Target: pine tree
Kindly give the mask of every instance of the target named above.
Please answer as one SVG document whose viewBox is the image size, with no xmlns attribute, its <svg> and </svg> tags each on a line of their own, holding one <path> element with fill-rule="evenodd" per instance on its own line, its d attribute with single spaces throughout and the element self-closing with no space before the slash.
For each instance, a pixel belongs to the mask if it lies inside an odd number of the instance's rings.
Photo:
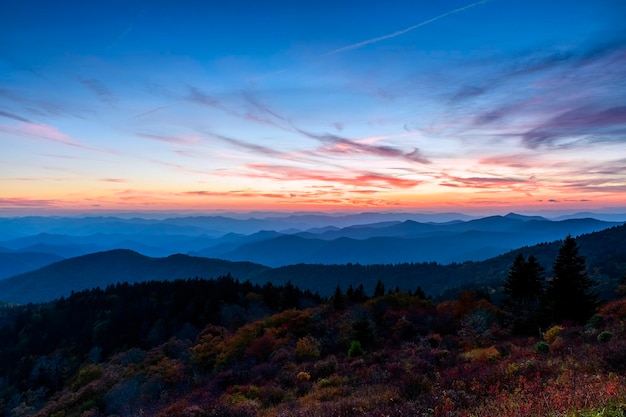
<svg viewBox="0 0 626 417">
<path fill-rule="evenodd" d="M 544 268 L 541 266 L 533 255 L 530 255 L 527 262 L 522 254 L 518 254 L 508 273 L 507 279 L 504 284 L 504 292 L 508 297 L 509 303 L 532 303 L 538 300 L 542 296 L 544 281 Z"/>
<path fill-rule="evenodd" d="M 593 315 L 597 307 L 597 296 L 591 288 L 598 284 L 587 276 L 585 257 L 579 254 L 579 248 L 574 238 L 568 235 L 560 249 L 553 266 L 553 277 L 548 286 L 546 293 L 546 308 L 549 318 L 554 322 L 560 322 L 564 320 L 570 320 L 580 323 L 585 321 Z"/>
<path fill-rule="evenodd" d="M 379 297 L 384 296 L 385 292 L 385 287 L 382 281 L 380 280 L 378 280 L 375 287 L 374 293 L 374 297 Z"/>
<path fill-rule="evenodd" d="M 522 254 L 518 254 L 513 264 L 510 269 L 506 280 L 503 286 L 506 297 L 504 303 L 506 308 L 510 314 L 513 331 L 517 333 L 526 333 L 533 332 L 537 326 L 539 317 L 538 312 L 544 289 L 544 269 L 532 255 L 526 260 Z"/>
<path fill-rule="evenodd" d="M 337 286 L 333 296 L 332 299 L 332 304 L 334 309 L 340 311 L 345 309 L 345 297 L 340 287 L 338 286 Z"/>
</svg>

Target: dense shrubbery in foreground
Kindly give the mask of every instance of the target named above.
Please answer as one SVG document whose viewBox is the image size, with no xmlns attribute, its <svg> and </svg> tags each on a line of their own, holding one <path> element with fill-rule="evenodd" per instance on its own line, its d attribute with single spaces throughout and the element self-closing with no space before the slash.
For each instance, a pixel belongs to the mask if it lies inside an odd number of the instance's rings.
<svg viewBox="0 0 626 417">
<path fill-rule="evenodd" d="M 211 320 L 196 332 L 190 322 L 171 320 L 160 335 L 168 335 L 166 340 L 148 336 L 158 320 L 168 321 L 157 317 L 143 339 L 95 353 L 97 345 L 81 350 L 69 338 L 50 347 L 54 349 L 20 358 L 13 366 L 21 369 L 18 381 L 5 377 L 0 384 L 3 414 L 7 416 L 186 416 L 503 416 L 624 416 L 626 408 L 626 298 L 604 304 L 586 325 L 560 323 L 532 336 L 517 336 L 510 331 L 508 313 L 474 293 L 466 292 L 458 299 L 436 304 L 420 295 L 396 292 L 363 299 L 359 291 L 307 308 L 288 308 L 276 313 L 264 301 L 261 288 L 240 284 L 231 301 L 203 310 Z M 170 312 L 179 310 L 159 302 L 168 292 L 157 289 L 162 283 L 145 284 L 145 306 L 157 305 Z M 88 298 L 95 306 L 96 300 L 115 298 L 115 287 L 106 291 L 82 292 L 63 301 L 64 307 Z M 61 314 L 53 307 L 31 306 L 17 309 L 40 315 L 33 320 L 50 320 L 49 314 Z M 311 298 L 290 287 L 292 302 Z M 285 288 L 264 289 L 279 298 Z M 130 288 L 121 287 L 121 293 L 133 294 Z M 26 328 L 21 329 L 17 340 L 25 336 Z M 8 335 L 6 317 L 2 329 Z M 100 333 L 93 328 L 92 341 Z M 232 321 L 234 311 L 241 321 Z"/>
</svg>

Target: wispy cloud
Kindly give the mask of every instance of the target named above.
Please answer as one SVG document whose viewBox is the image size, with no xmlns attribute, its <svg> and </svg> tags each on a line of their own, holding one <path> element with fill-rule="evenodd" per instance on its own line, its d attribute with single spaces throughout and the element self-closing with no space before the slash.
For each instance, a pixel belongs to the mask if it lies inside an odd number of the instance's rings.
<svg viewBox="0 0 626 417">
<path fill-rule="evenodd" d="M 446 179 L 440 182 L 439 185 L 446 187 L 459 188 L 464 188 L 488 190 L 492 191 L 503 190 L 518 192 L 526 195 L 531 196 L 533 192 L 537 190 L 536 180 L 532 178 L 527 179 L 513 178 L 485 177 L 462 177 L 446 175 Z"/>
<path fill-rule="evenodd" d="M 256 198 L 262 197 L 267 198 L 284 199 L 289 197 L 289 193 L 273 193 L 261 192 L 250 190 L 217 191 L 205 190 L 201 190 L 197 191 L 188 191 L 179 193 L 179 195 L 186 196 L 211 197 L 216 197 L 221 198 L 225 197 Z"/>
<path fill-rule="evenodd" d="M 12 113 L 3 111 L 0 111 L 0 116 L 14 120 L 26 123 L 33 124 L 33 122 L 28 119 Z"/>
<path fill-rule="evenodd" d="M 373 145 L 349 139 L 328 133 L 324 134 L 316 134 L 300 129 L 296 129 L 297 132 L 309 138 L 317 140 L 326 145 L 321 152 L 341 154 L 365 154 L 377 156 L 385 158 L 400 158 L 411 162 L 423 164 L 431 164 L 430 160 L 424 156 L 418 148 L 414 148 L 411 152 L 407 152 L 391 146 L 384 146 Z"/>
<path fill-rule="evenodd" d="M 135 115 L 133 118 L 139 118 L 155 113 L 168 107 L 169 106 L 158 106 L 160 107 L 153 108 L 149 110 Z"/>
<path fill-rule="evenodd" d="M 535 165 L 533 157 L 525 154 L 515 154 L 511 155 L 502 155 L 490 157 L 483 158 L 478 160 L 478 164 L 500 166 L 514 168 L 519 168 L 524 169 L 533 167 Z"/>
<path fill-rule="evenodd" d="M 188 101 L 198 104 L 211 107 L 225 111 L 229 112 L 227 108 L 222 104 L 222 102 L 215 97 L 208 94 L 204 92 L 199 88 L 195 86 L 188 86 L 188 94 L 184 98 Z"/>
<path fill-rule="evenodd" d="M 102 178 L 98 180 L 102 182 L 117 183 L 125 183 L 129 181 L 127 179 L 119 178 Z"/>
<path fill-rule="evenodd" d="M 623 136 L 626 132 L 626 106 L 600 109 L 590 108 L 580 108 L 567 111 L 549 119 L 530 130 L 522 134 L 522 143 L 532 150 L 544 145 L 550 146 L 557 144 L 559 139 L 586 136 L 591 136 L 585 142 L 623 141 Z"/>
<path fill-rule="evenodd" d="M 282 157 L 285 155 L 284 152 L 279 151 L 262 145 L 256 144 L 225 136 L 213 133 L 211 133 L 211 137 L 212 136 L 232 145 L 236 146 L 245 150 L 253 152 L 255 155 L 258 154 L 274 157 Z"/>
<path fill-rule="evenodd" d="M 170 136 L 154 134 L 142 133 L 136 133 L 137 136 L 146 139 L 173 144 L 182 145 L 180 144 L 188 145 L 195 144 L 201 141 L 201 138 L 198 136 Z"/>
<path fill-rule="evenodd" d="M 104 103 L 110 105 L 114 105 L 117 100 L 113 93 L 112 93 L 110 89 L 97 79 L 93 78 L 87 79 L 81 77 L 79 82 L 92 92 Z"/>
<path fill-rule="evenodd" d="M 62 202 L 58 200 L 48 199 L 41 199 L 19 198 L 0 198 L 0 206 L 17 207 L 50 207 L 55 206 Z"/>
<path fill-rule="evenodd" d="M 432 23 L 451 15 L 455 14 L 491 1 L 492 0 L 482 0 L 447 12 L 422 22 L 398 31 L 388 34 L 352 44 L 347 46 L 336 49 L 327 53 L 327 55 L 331 55 L 351 50 L 360 48 L 364 46 L 376 43 L 403 35 L 414 30 Z"/>
<path fill-rule="evenodd" d="M 87 149 L 93 149 L 76 141 L 69 136 L 63 133 L 54 127 L 48 125 L 22 122 L 16 125 L 0 125 L 0 130 L 15 135 L 26 136 L 43 139 L 62 144 L 75 147 Z"/>
<path fill-rule="evenodd" d="M 245 175 L 249 177 L 254 178 L 265 178 L 283 181 L 318 181 L 360 187 L 371 187 L 384 189 L 399 188 L 410 188 L 420 185 L 421 181 L 365 171 L 345 171 L 341 172 L 315 169 L 309 169 L 297 167 L 281 165 L 259 164 L 250 164 L 246 166 L 254 171 Z"/>
</svg>

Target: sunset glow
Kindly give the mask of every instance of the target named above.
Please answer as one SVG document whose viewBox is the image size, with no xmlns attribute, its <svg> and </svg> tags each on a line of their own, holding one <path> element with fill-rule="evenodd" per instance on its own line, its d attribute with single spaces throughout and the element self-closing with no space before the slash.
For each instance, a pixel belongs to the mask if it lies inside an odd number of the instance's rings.
<svg viewBox="0 0 626 417">
<path fill-rule="evenodd" d="M 355 2 L 184 2 L 42 2 L 28 0 L 0 5 L 0 215 L 43 212 L 127 210 L 445 210 L 494 212 L 513 211 L 623 209 L 626 204 L 626 4 L 619 0 L 577 1 L 496 0 L 475 2 L 391 1 L 372 5 Z"/>
</svg>

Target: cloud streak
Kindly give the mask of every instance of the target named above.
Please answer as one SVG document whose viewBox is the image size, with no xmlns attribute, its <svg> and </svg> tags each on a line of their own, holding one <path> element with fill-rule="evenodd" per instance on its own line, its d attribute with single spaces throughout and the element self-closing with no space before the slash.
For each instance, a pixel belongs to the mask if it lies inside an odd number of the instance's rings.
<svg viewBox="0 0 626 417">
<path fill-rule="evenodd" d="M 551 118 L 538 126 L 522 134 L 522 142 L 527 148 L 536 149 L 543 145 L 550 146 L 557 144 L 560 139 L 570 139 L 574 137 L 591 136 L 585 142 L 623 141 L 626 133 L 626 106 L 599 109 L 589 108 L 580 108 L 569 110 Z"/>
<path fill-rule="evenodd" d="M 201 138 L 196 136 L 170 136 L 153 134 L 143 133 L 136 133 L 137 136 L 146 139 L 167 143 L 179 145 L 190 145 L 195 144 L 201 141 Z"/>
<path fill-rule="evenodd" d="M 93 150 L 93 149 L 76 141 L 69 136 L 61 132 L 54 127 L 48 125 L 22 122 L 18 124 L 10 126 L 6 125 L 0 125 L 0 130 L 14 135 L 27 136 L 47 140 L 61 144 L 80 148 Z"/>
<path fill-rule="evenodd" d="M 113 105 L 117 102 L 116 98 L 109 88 L 97 79 L 91 78 L 90 79 L 80 78 L 80 83 L 92 92 L 104 103 L 109 105 Z"/>
<path fill-rule="evenodd" d="M 17 121 L 24 122 L 24 123 L 33 124 L 33 122 L 28 119 L 12 113 L 3 111 L 0 111 L 0 116 Z"/>
<path fill-rule="evenodd" d="M 256 155 L 263 155 L 273 157 L 282 157 L 285 155 L 283 152 L 264 146 L 256 144 L 251 143 L 237 139 L 213 133 L 211 133 L 211 137 L 212 136 L 232 145 L 254 153 Z"/>
<path fill-rule="evenodd" d="M 321 152 L 339 154 L 363 154 L 387 158 L 399 158 L 413 163 L 426 164 L 431 164 L 430 160 L 424 156 L 418 148 L 414 148 L 411 152 L 406 152 L 391 146 L 377 146 L 359 142 L 335 135 L 326 133 L 321 135 L 312 133 L 301 129 L 296 129 L 296 131 L 306 137 L 317 140 L 326 146 L 321 149 Z"/>
<path fill-rule="evenodd" d="M 414 30 L 432 23 L 449 16 L 469 9 L 488 2 L 492 0 L 481 0 L 442 14 L 417 24 L 401 30 L 399 30 L 389 34 L 373 38 L 336 49 L 327 53 L 326 55 L 332 55 L 359 48 L 403 35 Z"/>
<path fill-rule="evenodd" d="M 247 167 L 255 171 L 246 175 L 251 178 L 262 178 L 273 179 L 283 181 L 313 181 L 328 182 L 336 184 L 341 184 L 345 186 L 386 189 L 401 188 L 405 189 L 415 187 L 421 184 L 421 181 L 396 177 L 368 171 L 342 172 L 314 169 L 310 169 L 281 165 L 257 164 L 249 164 Z"/>
</svg>

